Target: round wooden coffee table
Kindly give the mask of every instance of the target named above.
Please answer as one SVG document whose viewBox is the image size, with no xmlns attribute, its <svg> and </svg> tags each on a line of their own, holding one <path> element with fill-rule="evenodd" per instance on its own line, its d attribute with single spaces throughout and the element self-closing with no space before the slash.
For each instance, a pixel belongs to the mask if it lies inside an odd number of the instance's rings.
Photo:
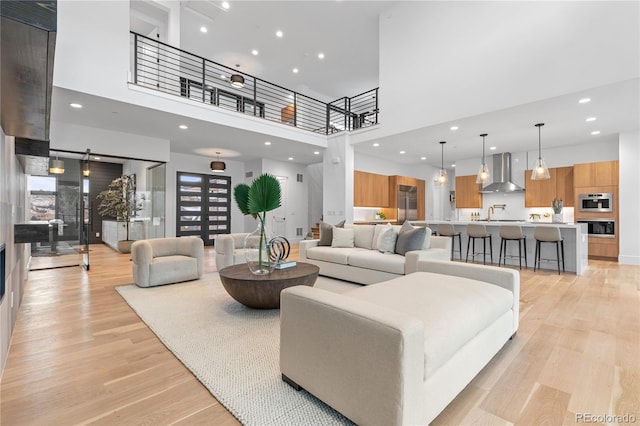
<svg viewBox="0 0 640 426">
<path fill-rule="evenodd" d="M 314 286 L 320 269 L 315 265 L 301 262 L 297 262 L 297 266 L 280 270 L 276 269 L 269 275 L 253 275 L 246 264 L 239 264 L 226 267 L 219 271 L 220 278 L 224 287 L 231 297 L 247 307 L 259 309 L 276 309 L 280 307 L 280 292 L 285 288 L 298 285 Z"/>
</svg>

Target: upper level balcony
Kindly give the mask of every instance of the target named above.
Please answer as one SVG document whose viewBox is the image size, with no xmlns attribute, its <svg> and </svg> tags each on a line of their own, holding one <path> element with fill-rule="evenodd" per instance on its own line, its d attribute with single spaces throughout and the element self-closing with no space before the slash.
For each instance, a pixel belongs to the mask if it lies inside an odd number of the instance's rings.
<svg viewBox="0 0 640 426">
<path fill-rule="evenodd" d="M 261 79 L 139 34 L 131 32 L 132 55 L 131 60 L 132 66 L 131 83 L 213 106 L 230 110 L 290 126 L 326 135 L 344 131 L 351 131 L 378 124 L 378 87 L 352 97 L 344 97 L 327 103 Z"/>
</svg>

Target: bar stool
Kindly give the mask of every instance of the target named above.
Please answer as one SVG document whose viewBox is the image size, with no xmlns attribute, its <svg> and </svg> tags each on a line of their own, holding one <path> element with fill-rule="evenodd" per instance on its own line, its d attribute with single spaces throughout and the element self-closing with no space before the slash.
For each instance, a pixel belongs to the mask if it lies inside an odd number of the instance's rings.
<svg viewBox="0 0 640 426">
<path fill-rule="evenodd" d="M 472 254 L 472 263 L 475 259 L 475 238 L 482 238 L 483 242 L 483 264 L 486 264 L 486 241 L 488 237 L 489 242 L 491 257 L 491 263 L 493 263 L 492 242 L 492 238 L 491 234 L 487 233 L 485 225 L 481 224 L 467 224 L 467 233 L 469 237 L 467 248 L 466 257 L 465 262 L 468 262 L 469 249 L 471 242 L 473 247 Z"/>
<path fill-rule="evenodd" d="M 541 243 L 555 243 L 556 247 L 556 261 L 558 265 L 558 273 L 560 276 L 560 261 L 562 261 L 562 271 L 565 272 L 564 253 L 564 244 L 559 227 L 548 225 L 550 226 L 543 225 L 545 226 L 537 226 L 534 231 L 534 237 L 536 241 L 534 271 L 535 273 L 536 267 L 540 269 L 539 265 L 541 258 Z M 553 259 L 544 259 L 549 260 L 553 261 Z M 559 252 L 561 247 L 561 253 Z"/>
<path fill-rule="evenodd" d="M 438 224 L 437 227 L 438 234 L 441 236 L 447 236 L 451 237 L 452 241 L 451 252 L 451 261 L 454 257 L 455 238 L 457 237 L 459 242 L 459 249 L 458 251 L 460 256 L 460 260 L 462 260 L 461 253 L 461 232 L 457 232 L 452 224 Z"/>
<path fill-rule="evenodd" d="M 498 267 L 502 260 L 506 266 L 507 248 L 507 241 L 518 241 L 519 266 L 522 270 L 522 245 L 524 245 L 524 250 L 525 268 L 527 268 L 527 259 L 526 238 L 523 233 L 521 225 L 501 225 L 499 234 L 501 238 L 501 243 Z"/>
</svg>

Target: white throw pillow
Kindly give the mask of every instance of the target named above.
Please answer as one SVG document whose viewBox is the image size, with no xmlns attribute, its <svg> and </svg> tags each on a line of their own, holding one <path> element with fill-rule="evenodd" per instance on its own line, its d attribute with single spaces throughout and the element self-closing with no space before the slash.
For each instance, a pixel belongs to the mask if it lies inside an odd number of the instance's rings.
<svg viewBox="0 0 640 426">
<path fill-rule="evenodd" d="M 379 251 L 383 253 L 394 253 L 397 237 L 397 233 L 392 227 L 388 227 L 388 228 L 381 232 L 378 238 L 377 245 Z"/>
<path fill-rule="evenodd" d="M 354 248 L 354 229 L 333 228 L 333 237 L 331 247 L 338 248 Z"/>
<path fill-rule="evenodd" d="M 427 227 L 426 228 L 426 233 L 424 242 L 422 248 L 422 250 L 426 250 L 430 249 L 431 245 L 431 238 L 432 232 L 431 228 Z"/>
<path fill-rule="evenodd" d="M 379 224 L 375 225 L 374 233 L 373 236 L 371 249 L 375 250 L 379 249 L 377 243 L 381 232 L 389 228 L 391 228 L 391 226 L 388 222 L 387 224 Z"/>
</svg>

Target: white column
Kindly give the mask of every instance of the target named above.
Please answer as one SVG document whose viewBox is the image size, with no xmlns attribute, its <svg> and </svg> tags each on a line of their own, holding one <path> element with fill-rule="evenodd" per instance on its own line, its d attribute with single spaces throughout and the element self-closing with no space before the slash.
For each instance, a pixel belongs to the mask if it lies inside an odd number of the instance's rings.
<svg viewBox="0 0 640 426">
<path fill-rule="evenodd" d="M 343 133 L 328 139 L 328 147 L 325 151 L 323 161 L 323 215 L 324 221 L 329 223 L 334 224 L 344 219 L 348 224 L 353 222 L 354 151 L 350 141 L 350 134 Z"/>
<path fill-rule="evenodd" d="M 619 236 L 619 263 L 640 265 L 640 220 L 640 198 L 637 193 L 640 185 L 640 132 L 624 133 L 619 135 L 619 220 L 616 231 Z"/>
</svg>

